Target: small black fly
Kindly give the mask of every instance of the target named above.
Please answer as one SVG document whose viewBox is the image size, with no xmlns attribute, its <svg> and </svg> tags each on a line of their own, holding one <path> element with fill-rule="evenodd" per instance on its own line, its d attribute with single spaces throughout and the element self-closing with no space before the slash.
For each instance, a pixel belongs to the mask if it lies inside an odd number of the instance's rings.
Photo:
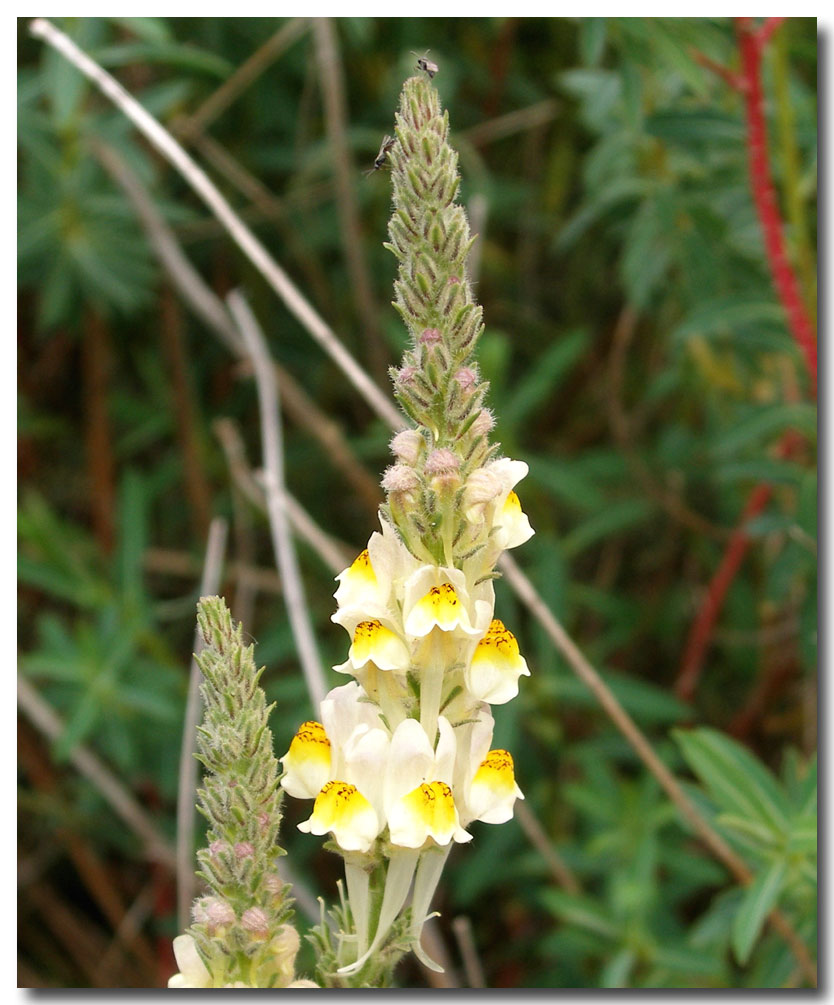
<svg viewBox="0 0 834 1005">
<path fill-rule="evenodd" d="M 438 71 L 439 73 L 439 66 L 434 62 L 424 56 L 422 57 L 418 56 L 417 59 L 417 67 L 428 75 L 431 80 Z M 418 53 L 413 53 L 416 57 Z"/>
<path fill-rule="evenodd" d="M 397 141 L 389 135 L 385 135 L 372 167 L 364 173 L 368 175 L 383 167 L 387 159 L 388 152 L 392 149 Z"/>
</svg>

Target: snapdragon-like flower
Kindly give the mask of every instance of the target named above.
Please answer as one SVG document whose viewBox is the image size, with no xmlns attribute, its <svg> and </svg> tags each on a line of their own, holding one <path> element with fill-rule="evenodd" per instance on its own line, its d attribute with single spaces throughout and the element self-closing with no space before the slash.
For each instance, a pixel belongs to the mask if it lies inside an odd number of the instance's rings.
<svg viewBox="0 0 834 1005">
<path fill-rule="evenodd" d="M 428 78 L 415 77 L 405 83 L 393 143 L 386 151 L 392 170 L 395 209 L 390 224 L 390 249 L 400 261 L 395 301 L 412 341 L 393 377 L 395 394 L 412 424 L 390 441 L 394 460 L 381 481 L 388 500 L 381 510 L 381 529 L 337 579 L 335 622 L 347 632 L 347 660 L 333 668 L 355 679 L 333 690 L 322 703 L 320 720 L 302 724 L 283 759 L 282 787 L 291 795 L 314 800 L 311 816 L 299 826 L 303 831 L 330 836 L 344 855 L 348 898 L 354 931 L 343 936 L 336 962 L 340 977 L 372 973 L 374 956 L 385 947 L 411 892 L 410 945 L 429 967 L 418 940 L 447 855 L 453 844 L 471 841 L 470 824 L 508 821 L 520 797 L 511 752 L 492 746 L 494 722 L 489 705 L 506 703 L 518 693 L 520 678 L 530 673 L 513 632 L 495 617 L 494 570 L 503 551 L 523 544 L 533 533 L 515 489 L 528 472 L 526 463 L 500 457 L 488 438 L 494 424 L 473 352 L 484 323 L 466 276 L 466 258 L 471 242 L 465 211 L 455 202 L 458 186 L 457 155 L 448 142 L 448 119 Z"/>
</svg>

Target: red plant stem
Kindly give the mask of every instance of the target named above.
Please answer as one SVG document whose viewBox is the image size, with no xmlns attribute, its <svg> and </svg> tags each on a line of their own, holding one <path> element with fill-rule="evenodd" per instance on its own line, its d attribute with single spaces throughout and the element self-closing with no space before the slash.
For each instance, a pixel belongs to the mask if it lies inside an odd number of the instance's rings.
<svg viewBox="0 0 834 1005">
<path fill-rule="evenodd" d="M 741 58 L 741 83 L 746 105 L 749 162 L 752 194 L 764 236 L 765 248 L 774 286 L 786 313 L 790 331 L 805 359 L 811 381 L 812 393 L 816 397 L 817 371 L 816 337 L 813 326 L 802 302 L 798 283 L 787 257 L 782 224 L 768 162 L 767 132 L 764 111 L 764 100 L 761 77 L 761 60 L 764 45 L 783 19 L 770 19 L 757 31 L 753 29 L 749 18 L 736 18 L 736 26 Z"/>
<path fill-rule="evenodd" d="M 784 19 L 769 18 L 756 30 L 750 18 L 735 18 L 741 58 L 741 72 L 738 78 L 721 73 L 722 77 L 742 92 L 745 98 L 748 138 L 748 151 L 752 194 L 764 236 L 766 253 L 773 283 L 785 311 L 791 333 L 804 356 L 810 377 L 812 392 L 816 398 L 817 372 L 816 335 L 801 299 L 798 284 L 787 258 L 781 218 L 769 168 L 767 138 L 761 77 L 761 59 L 764 46 Z M 675 687 L 676 694 L 684 700 L 692 700 L 715 625 L 726 596 L 751 542 L 744 527 L 764 510 L 772 493 L 772 485 L 762 484 L 752 490 L 747 500 L 740 522 L 729 539 L 720 563 L 710 582 L 703 603 L 689 631 Z M 779 444 L 779 456 L 788 456 L 797 443 L 796 433 L 788 432 Z"/>
</svg>

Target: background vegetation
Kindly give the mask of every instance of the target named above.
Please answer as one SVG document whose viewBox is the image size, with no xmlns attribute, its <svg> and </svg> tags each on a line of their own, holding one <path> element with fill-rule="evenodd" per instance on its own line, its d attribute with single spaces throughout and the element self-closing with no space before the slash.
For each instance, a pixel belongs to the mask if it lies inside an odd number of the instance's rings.
<svg viewBox="0 0 834 1005">
<path fill-rule="evenodd" d="M 461 159 L 462 193 L 479 238 L 476 269 L 487 326 L 480 353 L 506 454 L 530 462 L 522 500 L 538 535 L 515 556 L 548 604 L 753 878 L 746 886 L 695 837 L 655 779 L 507 586 L 499 583 L 497 611 L 518 636 L 532 671 L 515 703 L 497 711 L 497 743 L 512 750 L 532 822 L 476 826 L 475 841 L 452 855 L 438 899 L 452 982 L 478 982 L 463 952 L 470 931 L 487 987 L 807 987 L 816 938 L 816 419 L 814 387 L 772 275 L 751 182 L 747 105 L 727 73 L 740 70 L 738 28 L 729 20 L 338 19 L 332 58 L 321 25 L 277 19 L 61 19 L 57 22 L 184 142 L 354 355 L 387 392 L 386 366 L 399 358 L 405 333 L 390 302 L 396 260 L 384 249 L 391 191 L 384 169 L 363 177 L 391 125 L 401 83 L 428 47 Z M 113 169 L 113 153 L 129 168 L 214 293 L 245 290 L 283 370 L 287 482 L 298 503 L 352 557 L 373 530 L 389 434 L 181 180 L 63 58 L 29 36 L 19 21 L 19 635 L 21 676 L 28 688 L 19 730 L 19 984 L 32 987 L 161 987 L 174 968 L 169 942 L 176 932 L 174 875 L 76 764 L 79 751 L 94 754 L 143 807 L 166 842 L 173 842 L 181 725 L 208 521 L 225 514 L 233 527 L 221 590 L 258 644 L 279 755 L 311 708 L 297 664 L 265 522 L 227 456 L 235 433 L 254 468 L 261 455 L 252 375 L 183 303 Z M 816 23 L 789 18 L 764 41 L 762 66 L 769 163 L 804 312 L 815 317 Z M 301 885 L 332 900 L 339 861 L 294 829 L 303 809 L 287 801 L 284 839 Z M 298 547 L 323 657 L 343 661 L 344 631 L 331 624 L 333 573 L 308 545 Z M 402 984 L 425 985 L 428 975 L 409 963 Z M 51 732 L 34 707 L 59 716 Z M 766 920 L 776 906 L 789 934 Z"/>
</svg>

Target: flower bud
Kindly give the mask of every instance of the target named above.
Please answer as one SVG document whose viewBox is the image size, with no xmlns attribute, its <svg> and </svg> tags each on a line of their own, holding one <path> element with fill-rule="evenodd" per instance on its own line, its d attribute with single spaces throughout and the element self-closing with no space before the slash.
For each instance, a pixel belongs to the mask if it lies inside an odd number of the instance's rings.
<svg viewBox="0 0 834 1005">
<path fill-rule="evenodd" d="M 455 373 L 454 378 L 460 387 L 463 393 L 467 395 L 475 388 L 477 381 L 477 375 L 474 370 L 468 367 L 463 367 Z"/>
<path fill-rule="evenodd" d="M 397 497 L 399 501 L 413 500 L 420 486 L 419 480 L 415 472 L 409 467 L 403 464 L 396 464 L 386 469 L 382 481 L 382 488 L 391 496 Z"/>
<path fill-rule="evenodd" d="M 391 441 L 390 446 L 393 453 L 399 461 L 406 465 L 415 466 L 425 446 L 425 441 L 422 435 L 415 429 L 407 429 L 398 433 Z"/>
<path fill-rule="evenodd" d="M 472 432 L 475 436 L 481 436 L 486 435 L 494 428 L 495 420 L 491 412 L 487 409 L 481 409 L 480 413 L 474 421 L 471 428 Z"/>
<path fill-rule="evenodd" d="M 437 492 L 446 492 L 459 488 L 461 482 L 459 472 L 460 462 L 458 457 L 450 450 L 446 448 L 439 448 L 432 451 L 427 458 L 424 471 L 429 481 L 430 487 Z"/>
<path fill-rule="evenodd" d="M 221 898 L 213 897 L 204 898 L 203 905 L 205 916 L 204 923 L 210 935 L 220 935 L 222 931 L 235 922 L 236 918 L 235 912 L 229 903 Z"/>
<path fill-rule="evenodd" d="M 265 939 L 269 931 L 269 920 L 267 915 L 260 907 L 249 907 L 241 916 L 241 926 L 256 939 Z"/>
<path fill-rule="evenodd" d="M 442 340 L 441 332 L 436 328 L 426 328 L 421 334 L 419 338 L 419 343 L 426 345 L 434 345 Z"/>
<path fill-rule="evenodd" d="M 254 846 L 249 842 L 239 842 L 234 847 L 234 852 L 237 859 L 251 858 L 254 854 Z"/>
</svg>

